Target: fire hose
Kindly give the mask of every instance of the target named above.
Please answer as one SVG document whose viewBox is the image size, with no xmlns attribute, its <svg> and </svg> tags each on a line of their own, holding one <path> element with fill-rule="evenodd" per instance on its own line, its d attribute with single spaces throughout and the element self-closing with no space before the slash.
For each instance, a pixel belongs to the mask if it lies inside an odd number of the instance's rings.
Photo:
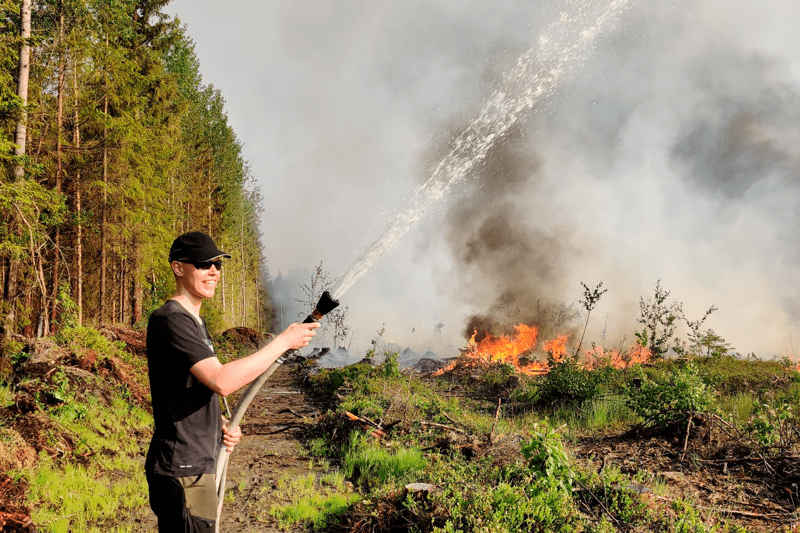
<svg viewBox="0 0 800 533">
<path fill-rule="evenodd" d="M 287 358 L 298 351 L 290 350 L 283 354 L 264 372 L 250 384 L 234 410 L 227 426 L 229 431 L 239 426 L 242 419 L 248 407 L 266 381 Z M 218 533 L 222 508 L 224 500 L 225 481 L 230 453 L 225 446 L 222 445 L 216 463 L 216 484 L 218 503 L 216 518 L 215 532 Z M 313 312 L 307 316 L 303 323 L 317 322 L 323 317 L 339 305 L 339 301 L 332 298 L 328 291 L 324 291 Z"/>
</svg>

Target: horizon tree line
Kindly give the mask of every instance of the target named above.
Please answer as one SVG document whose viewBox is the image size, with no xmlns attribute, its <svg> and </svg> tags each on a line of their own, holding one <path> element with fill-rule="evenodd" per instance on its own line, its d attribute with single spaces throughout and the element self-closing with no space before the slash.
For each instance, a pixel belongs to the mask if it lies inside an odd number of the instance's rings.
<svg viewBox="0 0 800 533">
<path fill-rule="evenodd" d="M 217 297 L 207 306 L 206 317 L 213 331 L 241 325 L 269 331 L 271 313 L 258 227 L 261 198 L 236 136 L 227 121 L 222 94 L 212 86 L 203 84 L 193 44 L 178 21 L 162 12 L 170 0 L 0 0 L 0 271 L 0 327 L 3 335 L 49 336 L 65 325 L 141 324 L 170 293 L 173 279 L 165 256 L 173 238 L 183 231 L 206 231 L 235 258 L 226 263 Z"/>
</svg>

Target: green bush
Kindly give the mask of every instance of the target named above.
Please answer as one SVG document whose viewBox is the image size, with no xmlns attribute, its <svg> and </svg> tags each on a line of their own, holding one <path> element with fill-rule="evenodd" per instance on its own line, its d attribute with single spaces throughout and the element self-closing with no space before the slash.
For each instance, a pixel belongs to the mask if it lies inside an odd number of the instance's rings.
<svg viewBox="0 0 800 533">
<path fill-rule="evenodd" d="M 550 361 L 550 371 L 543 377 L 540 385 L 538 402 L 545 405 L 580 405 L 597 397 L 600 389 L 600 379 L 603 375 L 596 371 L 588 370 L 582 367 L 575 358 L 568 357 L 558 362 Z"/>
<path fill-rule="evenodd" d="M 516 533 L 520 531 L 546 533 L 564 533 L 580 530 L 580 518 L 570 492 L 562 490 L 543 490 L 542 486 L 545 481 L 526 467 L 505 469 L 501 471 L 492 470 L 486 464 L 474 464 L 468 465 L 450 464 L 439 483 L 439 489 L 428 496 L 431 507 L 429 523 L 433 517 L 433 532 L 449 533 L 496 532 Z"/>
<path fill-rule="evenodd" d="M 569 492 L 572 487 L 572 472 L 568 456 L 562 445 L 560 435 L 553 429 L 539 429 L 535 426 L 531 440 L 521 448 L 522 454 L 527 461 L 528 468 L 535 473 L 543 488 L 563 490 Z"/>
<path fill-rule="evenodd" d="M 755 403 L 753 407 L 753 413 L 751 418 L 745 426 L 746 431 L 761 445 L 766 447 L 773 446 L 783 447 L 793 440 L 792 428 L 797 426 L 793 406 L 786 403 L 782 403 L 771 406 L 767 404 Z"/>
<path fill-rule="evenodd" d="M 349 385 L 366 381 L 375 369 L 371 365 L 364 363 L 360 363 L 340 368 L 321 369 L 317 375 L 311 377 L 311 384 L 313 392 L 320 394 L 332 395 L 345 385 Z"/>
<path fill-rule="evenodd" d="M 636 414 L 644 419 L 645 423 L 663 426 L 678 422 L 685 421 L 691 414 L 705 412 L 714 404 L 715 390 L 706 384 L 699 374 L 695 365 L 690 362 L 682 367 L 676 367 L 673 373 L 660 378 L 650 379 L 640 372 L 638 386 L 636 380 L 626 386 L 625 393 L 627 407 Z"/>
<path fill-rule="evenodd" d="M 398 358 L 398 353 L 394 352 L 393 353 L 385 352 L 385 358 L 380 367 L 380 375 L 389 378 L 396 378 L 400 376 L 400 370 Z"/>
</svg>

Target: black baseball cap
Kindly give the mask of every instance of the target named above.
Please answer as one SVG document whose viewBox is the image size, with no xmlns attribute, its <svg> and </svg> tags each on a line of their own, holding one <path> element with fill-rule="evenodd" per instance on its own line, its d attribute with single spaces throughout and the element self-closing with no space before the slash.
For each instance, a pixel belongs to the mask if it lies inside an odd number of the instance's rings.
<svg viewBox="0 0 800 533">
<path fill-rule="evenodd" d="M 231 256 L 217 247 L 210 236 L 202 232 L 189 232 L 177 237 L 172 244 L 169 254 L 169 261 L 194 261 L 201 262 L 210 261 L 222 257 L 231 258 Z"/>
</svg>

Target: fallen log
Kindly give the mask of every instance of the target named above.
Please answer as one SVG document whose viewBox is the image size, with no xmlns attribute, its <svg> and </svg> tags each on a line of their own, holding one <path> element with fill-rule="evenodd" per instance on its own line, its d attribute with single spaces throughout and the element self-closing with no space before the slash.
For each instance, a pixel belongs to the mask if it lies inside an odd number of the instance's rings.
<svg viewBox="0 0 800 533">
<path fill-rule="evenodd" d="M 442 424 L 431 422 L 423 421 L 418 422 L 423 426 L 439 429 L 457 432 L 458 433 L 465 434 L 466 432 L 462 429 Z"/>
</svg>

